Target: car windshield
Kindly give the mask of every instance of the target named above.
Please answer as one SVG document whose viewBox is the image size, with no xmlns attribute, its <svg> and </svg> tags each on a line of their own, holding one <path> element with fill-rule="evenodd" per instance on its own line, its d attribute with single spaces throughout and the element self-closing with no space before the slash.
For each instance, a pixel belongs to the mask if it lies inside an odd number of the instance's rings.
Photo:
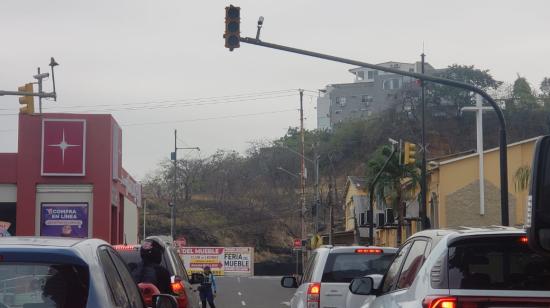
<svg viewBox="0 0 550 308">
<path fill-rule="evenodd" d="M 331 282 L 348 283 L 355 278 L 371 274 L 384 274 L 392 261 L 395 254 L 372 254 L 350 253 L 334 253 L 329 255 L 322 277 L 322 282 Z"/>
<path fill-rule="evenodd" d="M 0 307 L 21 307 L 25 308 L 40 307 L 46 308 L 51 307 L 72 307 L 77 308 L 86 306 L 89 284 L 89 275 L 87 267 L 62 264 L 39 264 L 17 263 L 4 263 L 0 265 Z"/>
<path fill-rule="evenodd" d="M 454 289 L 512 290 L 529 290 L 550 291 L 550 259 L 538 255 L 531 250 L 525 242 L 526 238 L 518 236 L 508 236 L 504 237 L 488 237 L 463 240 L 452 245 L 449 249 L 448 269 L 449 273 L 449 288 Z"/>
</svg>

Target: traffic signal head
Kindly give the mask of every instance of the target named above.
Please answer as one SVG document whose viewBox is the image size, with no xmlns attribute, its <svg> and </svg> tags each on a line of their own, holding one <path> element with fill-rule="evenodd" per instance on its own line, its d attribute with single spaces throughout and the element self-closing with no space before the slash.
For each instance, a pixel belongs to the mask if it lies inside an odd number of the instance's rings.
<svg viewBox="0 0 550 308">
<path fill-rule="evenodd" d="M 406 165 L 414 165 L 416 161 L 416 152 L 417 152 L 416 148 L 416 144 L 409 142 L 405 142 L 404 145 L 404 157 L 403 164 Z"/>
<path fill-rule="evenodd" d="M 21 105 L 25 105 L 20 108 L 20 113 L 29 114 L 33 114 L 34 112 L 34 97 L 32 96 L 23 96 L 19 98 L 19 102 Z M 23 86 L 17 88 L 19 92 L 23 92 L 32 93 L 33 91 L 33 85 L 32 83 L 28 83 Z"/>
<path fill-rule="evenodd" d="M 225 21 L 225 32 L 224 36 L 225 40 L 225 47 L 231 51 L 235 48 L 240 48 L 240 7 L 236 7 L 231 5 L 225 8 L 226 12 Z"/>
</svg>

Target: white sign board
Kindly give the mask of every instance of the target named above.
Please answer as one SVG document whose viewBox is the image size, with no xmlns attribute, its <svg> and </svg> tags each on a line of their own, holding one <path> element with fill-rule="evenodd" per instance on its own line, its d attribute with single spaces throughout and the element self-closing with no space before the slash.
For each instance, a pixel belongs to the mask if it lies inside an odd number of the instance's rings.
<svg viewBox="0 0 550 308">
<path fill-rule="evenodd" d="M 250 247 L 226 247 L 224 251 L 224 271 L 226 275 L 239 275 L 237 276 L 253 275 L 254 263 L 253 258 L 253 254 L 254 250 Z"/>
<path fill-rule="evenodd" d="M 214 274 L 220 276 L 226 275 L 239 276 L 251 276 L 254 272 L 254 249 L 250 247 L 180 247 L 178 250 L 187 270 L 188 274 L 197 273 L 201 273 L 205 266 L 209 266 Z"/>
</svg>

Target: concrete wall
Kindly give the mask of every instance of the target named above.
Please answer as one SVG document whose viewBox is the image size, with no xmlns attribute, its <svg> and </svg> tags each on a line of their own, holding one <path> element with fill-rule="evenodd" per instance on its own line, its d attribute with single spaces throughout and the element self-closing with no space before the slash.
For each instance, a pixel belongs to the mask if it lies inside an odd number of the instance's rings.
<svg viewBox="0 0 550 308">
<path fill-rule="evenodd" d="M 437 194 L 438 204 L 437 208 L 439 227 L 448 227 L 460 225 L 469 226 L 500 224 L 500 183 L 499 150 L 491 150 L 485 152 L 484 160 L 485 192 L 485 203 L 486 215 L 480 215 L 479 207 L 479 179 L 478 162 L 479 156 L 475 154 L 440 163 L 438 170 L 432 173 L 429 186 L 431 191 Z M 509 145 L 508 150 L 508 168 L 510 225 L 523 226 L 528 193 L 527 190 L 516 191 L 514 184 L 514 174 L 521 166 L 531 166 L 535 139 L 521 143 Z M 431 209 L 427 209 L 429 214 Z"/>
</svg>

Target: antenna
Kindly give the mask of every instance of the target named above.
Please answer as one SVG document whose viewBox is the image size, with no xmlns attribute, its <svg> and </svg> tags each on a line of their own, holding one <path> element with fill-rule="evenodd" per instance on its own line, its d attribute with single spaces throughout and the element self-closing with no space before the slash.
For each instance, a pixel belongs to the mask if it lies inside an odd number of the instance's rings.
<svg viewBox="0 0 550 308">
<path fill-rule="evenodd" d="M 54 71 L 54 67 L 59 65 L 52 56 L 51 59 L 49 66 L 51 67 L 51 71 L 53 87 L 53 96 L 55 102 L 57 99 L 55 83 Z"/>
</svg>

